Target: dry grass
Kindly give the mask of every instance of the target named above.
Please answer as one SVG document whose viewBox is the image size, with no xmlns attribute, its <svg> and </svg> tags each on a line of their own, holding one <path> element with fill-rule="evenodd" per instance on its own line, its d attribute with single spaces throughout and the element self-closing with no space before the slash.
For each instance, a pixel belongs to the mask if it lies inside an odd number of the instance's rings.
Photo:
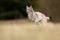
<svg viewBox="0 0 60 40">
<path fill-rule="evenodd" d="M 49 23 L 45 25 L 41 24 L 40 25 L 36 24 L 34 24 L 30 22 L 27 20 L 12 20 L 8 21 L 0 21 L 0 40 L 60 40 L 60 24 L 57 24 Z"/>
</svg>

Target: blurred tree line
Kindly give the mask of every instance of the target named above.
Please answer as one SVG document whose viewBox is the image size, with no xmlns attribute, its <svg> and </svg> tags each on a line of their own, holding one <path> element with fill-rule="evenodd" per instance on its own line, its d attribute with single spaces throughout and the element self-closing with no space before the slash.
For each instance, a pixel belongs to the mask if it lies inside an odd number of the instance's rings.
<svg viewBox="0 0 60 40">
<path fill-rule="evenodd" d="M 26 15 L 25 9 L 25 5 L 22 4 L 24 4 L 21 0 L 15 1 L 17 0 L 0 0 L 0 19 L 11 19 L 22 18 L 26 17 L 25 13 Z"/>
</svg>

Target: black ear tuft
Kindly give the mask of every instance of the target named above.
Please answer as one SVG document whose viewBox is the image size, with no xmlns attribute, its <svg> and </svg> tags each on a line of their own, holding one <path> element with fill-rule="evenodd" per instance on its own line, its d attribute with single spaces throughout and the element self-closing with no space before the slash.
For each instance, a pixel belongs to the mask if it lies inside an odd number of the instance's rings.
<svg viewBox="0 0 60 40">
<path fill-rule="evenodd" d="M 30 7 L 30 5 L 27 6 Z"/>
<path fill-rule="evenodd" d="M 28 7 L 30 7 L 30 4 L 27 4 Z"/>
</svg>

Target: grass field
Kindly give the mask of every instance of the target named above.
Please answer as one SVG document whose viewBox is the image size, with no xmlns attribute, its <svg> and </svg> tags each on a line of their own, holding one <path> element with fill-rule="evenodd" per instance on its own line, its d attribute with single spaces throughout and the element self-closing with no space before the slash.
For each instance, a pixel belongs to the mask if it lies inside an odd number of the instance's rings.
<svg viewBox="0 0 60 40">
<path fill-rule="evenodd" d="M 29 22 L 26 18 L 26 21 L 25 19 L 23 20 L 14 20 L 4 21 L 0 21 L 0 40 L 60 40 L 60 23 L 49 23 L 45 25 L 41 24 L 40 25 L 32 23 L 33 22 Z"/>
</svg>

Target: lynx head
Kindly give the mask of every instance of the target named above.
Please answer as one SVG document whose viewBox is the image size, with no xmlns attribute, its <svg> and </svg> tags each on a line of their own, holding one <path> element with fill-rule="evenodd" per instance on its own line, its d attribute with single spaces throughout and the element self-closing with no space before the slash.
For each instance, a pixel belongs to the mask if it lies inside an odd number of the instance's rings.
<svg viewBox="0 0 60 40">
<path fill-rule="evenodd" d="M 32 13 L 33 11 L 33 10 L 32 6 L 26 6 L 26 12 L 28 13 Z"/>
</svg>

